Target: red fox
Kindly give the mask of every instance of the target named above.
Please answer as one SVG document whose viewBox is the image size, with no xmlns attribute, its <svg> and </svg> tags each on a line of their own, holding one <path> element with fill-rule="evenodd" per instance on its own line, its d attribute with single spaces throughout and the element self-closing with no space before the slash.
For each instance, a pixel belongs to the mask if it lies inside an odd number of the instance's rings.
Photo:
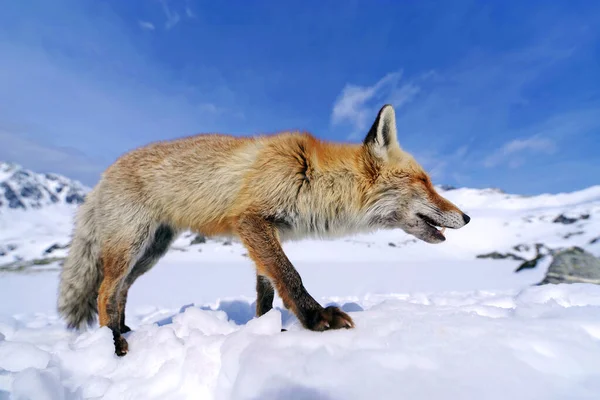
<svg viewBox="0 0 600 400">
<path fill-rule="evenodd" d="M 335 306 L 323 307 L 308 293 L 297 271 L 282 249 L 281 243 L 287 239 L 308 237 L 323 238 L 388 228 L 399 228 L 428 243 L 439 243 L 445 240 L 442 228 L 462 228 L 471 219 L 453 204 L 436 193 L 429 177 L 411 155 L 402 150 L 398 142 L 394 108 L 384 104 L 362 143 L 346 144 L 322 141 L 305 132 L 289 132 L 251 137 L 238 137 L 220 134 L 202 134 L 174 140 L 149 144 L 123 155 L 107 169 L 78 210 L 71 248 L 61 273 L 58 309 L 71 329 L 93 324 L 97 312 L 100 326 L 108 326 L 113 332 L 116 355 L 127 354 L 128 345 L 122 334 L 130 330 L 125 323 L 125 308 L 128 290 L 138 277 L 148 271 L 164 255 L 179 232 L 187 229 L 207 235 L 237 235 L 256 266 L 256 313 L 259 317 L 271 309 L 276 289 L 286 308 L 290 309 L 306 329 L 317 331 L 355 327 L 352 318 Z"/>
</svg>

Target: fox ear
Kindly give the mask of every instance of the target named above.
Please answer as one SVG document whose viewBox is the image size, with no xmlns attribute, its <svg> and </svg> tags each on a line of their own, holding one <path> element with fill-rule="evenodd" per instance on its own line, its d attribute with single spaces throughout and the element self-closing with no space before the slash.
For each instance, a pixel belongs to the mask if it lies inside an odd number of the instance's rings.
<svg viewBox="0 0 600 400">
<path fill-rule="evenodd" d="M 386 103 L 380 110 L 373 124 L 363 142 L 366 147 L 371 151 L 374 156 L 383 160 L 386 160 L 389 149 L 394 146 L 398 146 L 395 113 L 394 108 L 390 105 Z"/>
</svg>

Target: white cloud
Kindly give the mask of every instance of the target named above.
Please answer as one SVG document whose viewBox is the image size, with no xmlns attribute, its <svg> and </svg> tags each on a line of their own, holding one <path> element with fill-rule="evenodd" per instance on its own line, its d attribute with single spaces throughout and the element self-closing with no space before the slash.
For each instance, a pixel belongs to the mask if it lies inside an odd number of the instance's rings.
<svg viewBox="0 0 600 400">
<path fill-rule="evenodd" d="M 218 114 L 225 111 L 225 110 L 219 107 L 212 103 L 202 103 L 198 105 L 198 107 L 201 111 L 212 114 Z"/>
<path fill-rule="evenodd" d="M 180 17 L 179 13 L 170 9 L 168 5 L 166 0 L 162 0 L 161 2 L 166 19 L 165 27 L 167 30 L 170 29 L 179 23 L 181 18 Z"/>
<path fill-rule="evenodd" d="M 392 104 L 395 108 L 399 108 L 413 100 L 420 90 L 418 86 L 411 82 L 400 84 L 402 75 L 402 71 L 398 71 L 387 74 L 372 86 L 363 86 L 352 84 L 346 84 L 342 91 L 335 101 L 331 117 L 332 124 L 335 125 L 346 123 L 351 126 L 352 131 L 349 137 L 354 138 L 362 134 L 366 134 L 366 130 L 374 119 L 378 110 L 382 105 L 387 103 Z"/>
<path fill-rule="evenodd" d="M 553 140 L 534 136 L 529 138 L 512 140 L 506 143 L 497 151 L 484 160 L 484 165 L 489 168 L 497 166 L 506 163 L 512 168 L 516 168 L 524 163 L 523 156 L 524 153 L 535 154 L 535 153 L 552 154 L 557 151 L 557 145 Z"/>
<path fill-rule="evenodd" d="M 155 30 L 155 26 L 151 22 L 145 21 L 139 21 L 139 25 L 142 29 L 147 30 Z"/>
<path fill-rule="evenodd" d="M 527 155 L 544 154 L 549 155 L 553 154 L 570 139 L 583 137 L 587 135 L 594 135 L 600 128 L 600 122 L 596 116 L 600 114 L 600 110 L 597 106 L 592 108 L 570 111 L 559 114 L 512 133 L 517 138 L 506 142 L 501 148 L 484 158 L 483 165 L 489 168 L 504 164 L 512 168 L 516 168 L 525 164 Z"/>
<path fill-rule="evenodd" d="M 529 150 L 539 152 L 551 153 L 555 151 L 556 147 L 555 143 L 553 141 L 546 139 L 532 137 L 534 138 L 520 139 L 516 139 L 509 142 L 504 146 L 504 152 L 507 154 L 511 154 L 516 152 L 520 152 L 525 150 Z"/>
</svg>

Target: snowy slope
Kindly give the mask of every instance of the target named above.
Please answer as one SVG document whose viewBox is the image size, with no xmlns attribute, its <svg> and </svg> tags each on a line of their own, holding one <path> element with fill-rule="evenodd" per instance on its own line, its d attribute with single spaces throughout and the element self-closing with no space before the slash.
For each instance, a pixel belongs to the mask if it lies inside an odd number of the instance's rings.
<svg viewBox="0 0 600 400">
<path fill-rule="evenodd" d="M 73 217 L 77 206 L 83 202 L 85 195 L 90 189 L 78 182 L 56 174 L 48 173 L 44 174 L 33 172 L 15 164 L 0 162 L 0 267 L 13 264 L 20 261 L 47 260 L 64 257 L 66 254 L 63 248 L 69 243 Z"/>
<path fill-rule="evenodd" d="M 357 329 L 322 333 L 308 332 L 292 324 L 287 332 L 281 332 L 282 311 L 275 309 L 258 319 L 252 317 L 252 305 L 242 302 L 225 304 L 218 310 L 190 306 L 181 310 L 144 310 L 134 316 L 135 330 L 127 335 L 130 353 L 121 359 L 113 355 L 112 333 L 106 327 L 81 334 L 67 333 L 54 316 L 43 314 L 3 319 L 0 324 L 5 339 L 0 344 L 0 388 L 22 399 L 298 399 L 336 400 L 341 399 L 460 399 L 465 400 L 598 399 L 600 389 L 600 286 L 576 284 L 556 287 L 537 287 L 518 292 L 472 292 L 377 296 L 339 303 L 355 320 Z"/>
<path fill-rule="evenodd" d="M 0 399 L 12 392 L 17 398 L 198 399 L 516 399 L 600 399 L 600 287 L 588 284 L 531 287 L 542 279 L 550 259 L 543 259 L 536 268 L 514 273 L 521 261 L 513 258 L 530 259 L 536 255 L 536 243 L 550 249 L 578 245 L 600 257 L 600 185 L 577 192 L 526 197 L 493 190 L 457 189 L 439 191 L 473 217 L 471 223 L 459 231 L 446 231 L 447 241 L 434 246 L 419 241 L 397 229 L 327 241 L 308 240 L 285 243 L 284 249 L 299 271 L 309 292 L 324 305 L 334 302 L 350 312 L 358 327 L 351 331 L 316 333 L 303 331 L 277 298 L 277 309 L 259 319 L 254 318 L 254 270 L 241 244 L 221 239 L 192 244 L 196 234 L 184 233 L 154 269 L 139 279 L 130 290 L 126 322 L 135 330 L 127 335 L 131 351 L 124 359 L 114 356 L 110 331 L 96 328 L 84 333 L 67 332 L 54 311 L 60 259 L 67 253 L 76 203 L 47 199 L 34 206 L 0 208 L 0 265 L 29 260 L 49 260 L 49 264 L 28 267 L 20 271 L 38 270 L 33 274 L 0 271 Z M 44 175 L 29 173 L 37 183 L 45 186 Z M 495 252 L 506 259 L 477 258 Z M 2 246 L 12 248 L 2 256 Z M 282 325 L 290 330 L 281 334 Z"/>
</svg>

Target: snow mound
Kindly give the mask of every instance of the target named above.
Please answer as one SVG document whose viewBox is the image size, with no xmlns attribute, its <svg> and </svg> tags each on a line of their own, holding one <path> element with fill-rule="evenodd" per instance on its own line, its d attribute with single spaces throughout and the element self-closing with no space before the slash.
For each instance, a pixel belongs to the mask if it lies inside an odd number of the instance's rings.
<svg viewBox="0 0 600 400">
<path fill-rule="evenodd" d="M 55 399 L 254 399 L 533 399 L 585 399 L 600 398 L 600 287 L 586 284 L 535 286 L 521 291 L 488 291 L 448 292 L 366 296 L 358 300 L 336 299 L 336 303 L 349 312 L 357 325 L 356 329 L 319 333 L 303 330 L 287 311 L 276 308 L 260 318 L 254 318 L 254 304 L 239 299 L 240 307 L 199 307 L 191 305 L 178 310 L 158 309 L 140 309 L 131 314 L 135 330 L 126 335 L 131 350 L 123 359 L 114 356 L 112 338 L 109 328 L 96 328 L 80 334 L 65 331 L 62 323 L 52 314 L 38 314 L 4 319 L 0 325 L 0 396 L 11 393 L 15 398 Z M 288 331 L 281 333 L 282 321 Z"/>
</svg>

